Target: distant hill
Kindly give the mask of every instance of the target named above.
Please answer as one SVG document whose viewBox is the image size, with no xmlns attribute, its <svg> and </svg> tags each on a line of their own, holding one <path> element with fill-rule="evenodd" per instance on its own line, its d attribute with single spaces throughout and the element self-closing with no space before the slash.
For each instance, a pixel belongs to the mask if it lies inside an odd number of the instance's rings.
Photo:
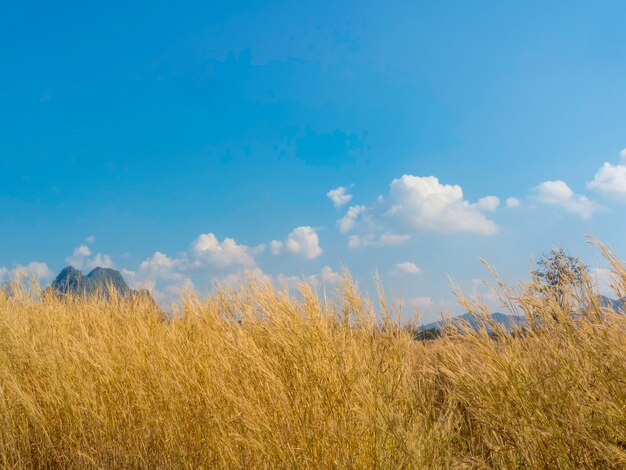
<svg viewBox="0 0 626 470">
<path fill-rule="evenodd" d="M 495 312 L 491 316 L 494 321 L 499 324 L 504 326 L 507 331 L 512 331 L 513 329 L 525 326 L 527 322 L 526 317 L 511 315 Z M 617 313 L 624 313 L 626 310 L 626 297 L 621 299 L 613 299 L 599 294 L 598 298 L 600 305 L 611 309 Z M 470 312 L 451 318 L 447 320 L 453 324 L 461 320 L 465 320 L 475 329 L 479 329 L 479 324 Z M 447 322 L 443 320 L 441 320 L 424 325 L 419 328 L 420 331 L 433 330 L 440 330 Z"/>
<path fill-rule="evenodd" d="M 459 320 L 467 321 L 471 326 L 475 330 L 479 329 L 479 323 L 470 312 L 468 312 L 462 315 L 450 318 L 449 320 L 442 320 L 434 322 L 421 326 L 419 330 L 425 330 L 434 329 L 439 330 L 449 322 L 453 324 L 460 324 Z M 503 326 L 507 331 L 511 331 L 517 327 L 523 327 L 526 323 L 526 319 L 520 316 L 508 315 L 497 312 L 491 313 L 491 318 L 498 324 Z"/>
<path fill-rule="evenodd" d="M 62 270 L 48 288 L 61 294 L 90 295 L 98 293 L 108 296 L 111 288 L 122 296 L 133 296 L 138 295 L 151 297 L 148 291 L 144 289 L 136 291 L 129 287 L 119 272 L 113 269 L 97 267 L 85 275 L 79 270 L 70 265 Z"/>
<path fill-rule="evenodd" d="M 599 295 L 598 298 L 599 301 L 602 306 L 610 308 L 618 313 L 624 312 L 624 308 L 626 305 L 626 298 L 618 299 L 612 299 L 603 295 Z"/>
</svg>

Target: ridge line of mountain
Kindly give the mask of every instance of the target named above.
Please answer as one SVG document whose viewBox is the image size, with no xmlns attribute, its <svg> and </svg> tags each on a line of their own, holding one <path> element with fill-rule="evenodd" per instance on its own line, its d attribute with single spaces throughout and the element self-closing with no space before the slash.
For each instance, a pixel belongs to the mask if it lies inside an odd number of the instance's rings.
<svg viewBox="0 0 626 470">
<path fill-rule="evenodd" d="M 98 293 L 108 297 L 110 294 L 110 289 L 114 289 L 117 293 L 123 297 L 138 296 L 145 296 L 152 299 L 150 293 L 145 289 L 135 290 L 130 288 L 119 271 L 111 268 L 96 267 L 86 275 L 79 270 L 70 265 L 62 269 L 55 279 L 52 282 L 49 289 L 64 295 L 70 294 L 84 296 Z"/>
</svg>

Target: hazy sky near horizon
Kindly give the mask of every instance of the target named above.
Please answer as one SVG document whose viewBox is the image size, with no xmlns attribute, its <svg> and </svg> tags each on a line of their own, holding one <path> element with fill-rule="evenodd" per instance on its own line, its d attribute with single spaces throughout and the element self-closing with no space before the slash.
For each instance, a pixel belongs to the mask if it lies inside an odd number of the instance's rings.
<svg viewBox="0 0 626 470">
<path fill-rule="evenodd" d="M 479 259 L 488 259 L 506 279 L 525 277 L 533 258 L 555 246 L 564 246 L 595 267 L 601 265 L 597 251 L 585 244 L 585 234 L 592 234 L 626 257 L 626 43 L 624 2 L 319 2 L 43 2 L 7 0 L 0 5 L 0 33 L 3 68 L 0 87 L 0 281 L 24 265 L 46 282 L 68 263 L 87 271 L 97 265 L 119 268 L 133 286 L 148 286 L 164 302 L 187 285 L 205 293 L 214 282 L 234 283 L 247 273 L 264 274 L 282 286 L 302 277 L 332 289 L 343 266 L 369 291 L 373 272 L 378 271 L 388 291 L 422 307 L 430 320 L 442 309 L 460 310 L 451 303 L 450 278 L 472 293 L 484 292 L 477 280 L 489 278 Z"/>
</svg>

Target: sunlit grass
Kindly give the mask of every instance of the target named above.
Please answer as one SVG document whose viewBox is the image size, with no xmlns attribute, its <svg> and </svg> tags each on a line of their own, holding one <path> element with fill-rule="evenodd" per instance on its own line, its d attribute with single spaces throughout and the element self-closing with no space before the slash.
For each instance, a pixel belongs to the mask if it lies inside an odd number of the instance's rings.
<svg viewBox="0 0 626 470">
<path fill-rule="evenodd" d="M 295 297 L 273 290 L 270 285 L 253 283 L 236 290 L 220 290 L 203 301 L 189 294 L 176 318 L 164 320 L 158 308 L 144 299 L 73 299 L 17 289 L 11 296 L 0 294 L 0 464 L 6 468 L 595 468 L 626 468 L 626 318 L 598 306 L 590 284 L 569 291 L 561 303 L 547 299 L 529 286 L 501 290 L 503 296 L 535 325 L 518 334 L 450 331 L 436 341 L 415 341 L 409 331 L 395 321 L 385 305 L 370 305 L 347 277 L 333 298 L 322 302 L 305 284 Z M 607 252 L 616 277 L 615 297 L 626 295 L 626 268 Z M 479 315 L 485 308 L 468 302 L 468 307 Z"/>
</svg>

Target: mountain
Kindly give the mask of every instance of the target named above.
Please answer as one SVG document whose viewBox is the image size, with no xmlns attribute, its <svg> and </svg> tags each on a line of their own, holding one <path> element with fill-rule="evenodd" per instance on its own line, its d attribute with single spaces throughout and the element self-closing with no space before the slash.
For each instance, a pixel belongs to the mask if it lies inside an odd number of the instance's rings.
<svg viewBox="0 0 626 470">
<path fill-rule="evenodd" d="M 597 297 L 601 306 L 607 307 L 613 310 L 618 313 L 622 313 L 626 306 L 626 298 L 617 299 L 612 299 L 603 295 L 600 295 Z"/>
<path fill-rule="evenodd" d="M 516 328 L 525 326 L 527 322 L 525 318 L 521 316 L 509 315 L 497 312 L 490 315 L 495 322 L 503 326 L 509 332 Z M 598 299 L 600 305 L 611 309 L 617 313 L 624 313 L 626 309 L 626 297 L 619 299 L 613 299 L 599 294 Z M 479 329 L 479 323 L 470 312 L 447 320 L 453 324 L 461 320 L 467 321 L 474 330 Z M 440 330 L 446 323 L 445 319 L 424 325 L 419 328 L 420 331 L 435 330 Z"/>
<path fill-rule="evenodd" d="M 442 320 L 434 322 L 421 326 L 419 330 L 440 329 L 443 327 L 449 322 L 453 324 L 460 324 L 459 320 L 463 320 L 469 323 L 473 329 L 477 330 L 480 328 L 479 321 L 469 312 L 456 317 L 453 317 L 448 320 Z M 491 318 L 498 324 L 503 326 L 508 331 L 524 326 L 526 322 L 526 319 L 520 316 L 508 315 L 497 312 L 491 313 Z"/>
<path fill-rule="evenodd" d="M 52 283 L 50 289 L 62 294 L 88 295 L 97 293 L 101 293 L 108 297 L 110 287 L 122 296 L 137 295 L 151 295 L 143 289 L 139 291 L 132 290 L 126 283 L 120 273 L 114 269 L 97 267 L 86 275 L 72 266 L 68 266 L 62 270 Z"/>
</svg>

